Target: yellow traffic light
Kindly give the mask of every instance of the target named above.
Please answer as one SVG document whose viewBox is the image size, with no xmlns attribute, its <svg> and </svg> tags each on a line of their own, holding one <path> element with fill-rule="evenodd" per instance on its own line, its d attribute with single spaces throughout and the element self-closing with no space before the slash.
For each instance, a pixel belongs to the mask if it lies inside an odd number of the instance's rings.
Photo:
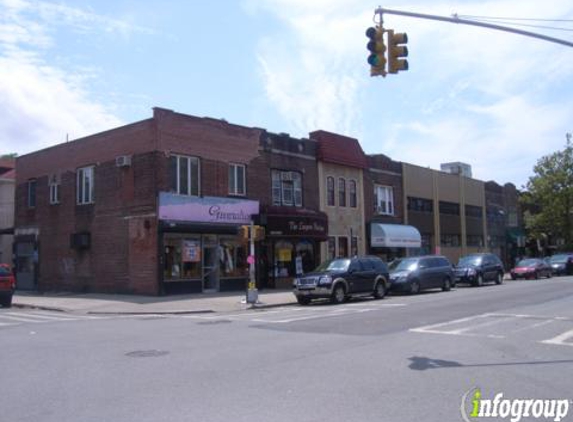
<svg viewBox="0 0 573 422">
<path fill-rule="evenodd" d="M 239 227 L 239 237 L 245 240 L 249 240 L 250 235 L 249 237 L 250 226 L 248 225 L 243 225 Z"/>
<path fill-rule="evenodd" d="M 386 48 L 383 35 L 385 31 L 379 24 L 378 26 L 367 28 L 366 35 L 370 40 L 367 45 L 367 49 L 371 52 L 367 60 L 371 67 L 370 72 L 371 76 L 386 76 L 386 60 L 385 56 Z"/>
<path fill-rule="evenodd" d="M 407 33 L 396 33 L 392 30 L 388 30 L 388 73 L 396 74 L 400 71 L 405 71 L 409 68 L 407 59 L 404 58 L 408 56 L 408 50 L 405 45 L 408 41 Z"/>
</svg>

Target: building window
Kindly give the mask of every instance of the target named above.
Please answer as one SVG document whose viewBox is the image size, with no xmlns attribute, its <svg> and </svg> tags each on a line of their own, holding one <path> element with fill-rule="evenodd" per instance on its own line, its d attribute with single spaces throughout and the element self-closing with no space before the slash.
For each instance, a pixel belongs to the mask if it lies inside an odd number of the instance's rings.
<svg viewBox="0 0 573 422">
<path fill-rule="evenodd" d="M 340 236 L 342 237 L 338 237 L 338 257 L 347 257 L 348 255 L 348 238 L 344 236 Z"/>
<path fill-rule="evenodd" d="M 479 235 L 468 235 L 467 234 L 466 239 L 467 246 L 476 247 L 483 247 L 484 245 L 483 240 L 483 236 Z"/>
<path fill-rule="evenodd" d="M 452 215 L 459 216 L 460 214 L 460 206 L 458 203 L 454 203 L 450 202 L 440 201 L 439 204 L 439 208 L 440 214 L 448 215 Z"/>
<path fill-rule="evenodd" d="M 346 182 L 344 178 L 339 178 L 338 183 L 339 202 L 339 206 L 341 207 L 345 207 L 346 205 Z"/>
<path fill-rule="evenodd" d="M 291 206 L 302 207 L 302 178 L 301 173 L 293 171 L 272 170 L 272 185 L 273 205 Z"/>
<path fill-rule="evenodd" d="M 412 197 L 408 197 L 408 210 L 413 211 L 429 213 L 433 213 L 433 204 L 432 200 L 421 198 Z"/>
<path fill-rule="evenodd" d="M 459 247 L 460 245 L 460 235 L 456 234 L 442 234 L 440 239 L 441 245 L 441 246 L 452 247 Z"/>
<path fill-rule="evenodd" d="M 393 188 L 388 186 L 375 186 L 374 195 L 375 205 L 374 203 L 375 212 L 379 214 L 390 215 L 394 215 L 394 209 Z"/>
<path fill-rule="evenodd" d="M 37 181 L 34 179 L 28 181 L 27 188 L 27 204 L 29 208 L 34 208 L 36 205 L 36 191 Z"/>
<path fill-rule="evenodd" d="M 357 256 L 358 254 L 358 237 L 354 236 L 352 236 L 351 239 L 351 256 Z"/>
<path fill-rule="evenodd" d="M 357 207 L 357 196 L 356 185 L 357 187 L 356 181 L 352 180 L 350 181 L 349 182 L 349 203 L 350 207 L 355 208 Z"/>
<path fill-rule="evenodd" d="M 236 164 L 229 164 L 229 195 L 238 195 L 242 196 L 246 195 L 246 182 L 245 178 L 246 174 L 245 167 L 244 165 Z"/>
<path fill-rule="evenodd" d="M 329 260 L 334 259 L 336 255 L 335 248 L 335 238 L 333 237 L 328 237 L 327 246 L 327 259 Z"/>
<path fill-rule="evenodd" d="M 170 158 L 171 189 L 178 194 L 184 195 L 199 196 L 199 159 L 196 157 L 192 157 L 173 155 Z"/>
<path fill-rule="evenodd" d="M 59 204 L 60 202 L 60 195 L 59 191 L 60 185 L 56 180 L 51 180 L 49 186 L 50 200 L 50 204 Z"/>
<path fill-rule="evenodd" d="M 93 165 L 88 167 L 80 168 L 77 171 L 77 205 L 89 204 L 94 202 L 94 169 Z"/>
<path fill-rule="evenodd" d="M 334 206 L 335 204 L 334 180 L 334 178 L 330 176 L 328 177 L 327 178 L 327 205 L 330 206 Z"/>
<path fill-rule="evenodd" d="M 483 212 L 482 207 L 470 205 L 465 205 L 465 207 L 466 217 L 481 218 L 482 218 L 483 214 Z M 503 213 L 497 214 L 500 215 L 502 220 L 500 221 L 503 221 Z"/>
</svg>

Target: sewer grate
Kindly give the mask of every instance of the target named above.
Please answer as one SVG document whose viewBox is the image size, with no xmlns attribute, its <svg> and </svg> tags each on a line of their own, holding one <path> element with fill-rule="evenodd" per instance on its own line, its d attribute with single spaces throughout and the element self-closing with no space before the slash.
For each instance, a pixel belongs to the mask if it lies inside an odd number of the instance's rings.
<svg viewBox="0 0 573 422">
<path fill-rule="evenodd" d="M 140 350 L 138 351 L 134 351 L 126 353 L 125 355 L 129 357 L 156 357 L 163 356 L 169 354 L 169 352 L 168 351 L 156 350 Z"/>
</svg>

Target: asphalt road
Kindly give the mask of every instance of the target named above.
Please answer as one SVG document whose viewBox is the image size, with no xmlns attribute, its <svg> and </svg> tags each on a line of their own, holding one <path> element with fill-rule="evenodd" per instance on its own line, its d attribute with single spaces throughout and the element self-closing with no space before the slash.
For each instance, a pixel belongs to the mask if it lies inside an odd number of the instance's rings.
<svg viewBox="0 0 573 422">
<path fill-rule="evenodd" d="M 573 322 L 573 276 L 543 280 L 519 281 L 479 288 L 460 287 L 450 292 L 430 292 L 414 296 L 391 296 L 381 300 L 358 300 L 342 305 L 317 304 L 222 314 L 91 318 L 26 310 L 0 309 L 0 414 L 3 421 L 84 422 L 161 421 L 378 421 L 399 422 L 410 421 L 439 422 L 462 421 L 462 399 L 466 396 L 465 414 L 470 412 L 472 394 L 478 387 L 486 400 L 500 393 L 507 399 L 566 399 L 570 408 L 563 420 L 573 420 Z M 508 416 L 482 420 L 511 420 Z"/>
</svg>

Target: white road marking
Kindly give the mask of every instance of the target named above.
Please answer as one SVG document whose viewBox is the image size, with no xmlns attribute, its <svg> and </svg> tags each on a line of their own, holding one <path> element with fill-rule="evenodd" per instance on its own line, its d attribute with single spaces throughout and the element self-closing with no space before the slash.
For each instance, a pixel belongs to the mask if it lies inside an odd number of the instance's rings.
<svg viewBox="0 0 573 422">
<path fill-rule="evenodd" d="M 539 343 L 560 345 L 573 346 L 573 334 L 573 329 L 551 339 L 545 340 Z M 572 341 L 568 342 L 570 338 Z"/>
</svg>

